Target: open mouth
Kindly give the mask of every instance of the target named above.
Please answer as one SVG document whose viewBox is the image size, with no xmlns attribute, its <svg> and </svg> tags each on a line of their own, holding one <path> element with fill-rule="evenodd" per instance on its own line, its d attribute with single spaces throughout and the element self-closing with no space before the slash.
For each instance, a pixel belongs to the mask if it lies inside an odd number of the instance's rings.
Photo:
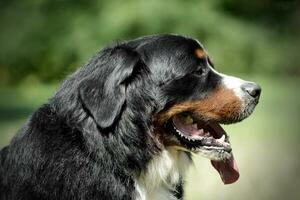
<svg viewBox="0 0 300 200">
<path fill-rule="evenodd" d="M 229 138 L 225 131 L 217 122 L 205 121 L 191 113 L 182 113 L 173 117 L 168 123 L 168 129 L 175 135 L 177 139 L 184 148 L 192 152 L 200 153 L 211 160 L 211 162 L 214 167 L 219 173 L 222 179 L 225 184 L 229 184 L 235 182 L 239 177 L 239 172 L 235 161 L 232 153 L 232 149 L 229 140 Z"/>
</svg>

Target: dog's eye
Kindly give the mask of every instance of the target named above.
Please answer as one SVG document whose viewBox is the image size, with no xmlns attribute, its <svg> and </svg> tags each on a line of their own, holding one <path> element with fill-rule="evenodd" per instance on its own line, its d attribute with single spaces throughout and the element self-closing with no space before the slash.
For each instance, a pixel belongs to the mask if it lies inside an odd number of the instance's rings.
<svg viewBox="0 0 300 200">
<path fill-rule="evenodd" d="M 202 76 L 204 73 L 204 69 L 202 68 L 200 68 L 198 69 L 192 73 L 198 76 Z"/>
</svg>

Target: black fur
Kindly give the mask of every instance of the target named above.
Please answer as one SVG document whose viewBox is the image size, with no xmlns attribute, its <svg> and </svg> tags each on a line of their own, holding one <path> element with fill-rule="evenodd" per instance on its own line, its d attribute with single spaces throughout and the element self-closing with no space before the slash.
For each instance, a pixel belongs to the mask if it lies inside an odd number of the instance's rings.
<svg viewBox="0 0 300 200">
<path fill-rule="evenodd" d="M 204 61 L 195 58 L 193 51 L 197 48 L 201 48 L 198 42 L 192 39 L 180 36 L 170 35 L 159 35 L 141 38 L 103 49 L 83 67 L 68 78 L 50 101 L 39 108 L 14 138 L 9 146 L 2 149 L 0 156 L 0 199 L 110 199 L 119 200 L 133 199 L 135 195 L 134 177 L 144 170 L 151 159 L 161 151 L 157 142 L 153 137 L 153 128 L 152 119 L 155 114 L 173 103 L 200 97 L 195 94 L 196 88 L 202 96 L 214 88 L 218 81 L 218 77 L 210 72 L 202 78 L 192 73 L 200 67 L 205 67 Z M 182 186 L 179 184 L 177 196 L 181 198 Z M 206 85 L 207 79 L 211 79 L 210 84 Z"/>
<path fill-rule="evenodd" d="M 183 198 L 183 193 L 184 195 L 183 190 L 183 182 L 182 178 L 180 178 L 180 182 L 175 186 L 175 190 L 173 191 L 174 195 L 178 200 L 182 200 Z"/>
</svg>

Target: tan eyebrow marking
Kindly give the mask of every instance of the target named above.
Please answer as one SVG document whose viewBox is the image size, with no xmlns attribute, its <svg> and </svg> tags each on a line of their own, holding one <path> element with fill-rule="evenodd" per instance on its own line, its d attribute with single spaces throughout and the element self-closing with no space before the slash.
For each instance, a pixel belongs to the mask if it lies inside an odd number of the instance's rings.
<svg viewBox="0 0 300 200">
<path fill-rule="evenodd" d="M 197 57 L 197 58 L 201 59 L 205 58 L 206 54 L 204 50 L 203 49 L 199 49 L 199 48 L 195 50 L 195 54 Z"/>
</svg>

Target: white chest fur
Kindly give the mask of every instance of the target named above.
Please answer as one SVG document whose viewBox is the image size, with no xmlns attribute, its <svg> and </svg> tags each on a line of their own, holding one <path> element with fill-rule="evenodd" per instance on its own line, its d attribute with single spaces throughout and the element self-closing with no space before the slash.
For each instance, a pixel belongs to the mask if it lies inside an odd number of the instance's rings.
<svg viewBox="0 0 300 200">
<path fill-rule="evenodd" d="M 179 151 L 173 148 L 168 148 L 170 149 L 163 150 L 160 155 L 154 158 L 149 164 L 147 170 L 143 172 L 140 176 L 136 178 L 135 184 L 136 190 L 136 200 L 176 200 L 172 192 L 175 190 L 175 186 L 179 183 L 181 177 L 183 177 L 185 172 L 187 168 L 191 162 L 190 159 L 186 153 L 182 151 Z"/>
</svg>

